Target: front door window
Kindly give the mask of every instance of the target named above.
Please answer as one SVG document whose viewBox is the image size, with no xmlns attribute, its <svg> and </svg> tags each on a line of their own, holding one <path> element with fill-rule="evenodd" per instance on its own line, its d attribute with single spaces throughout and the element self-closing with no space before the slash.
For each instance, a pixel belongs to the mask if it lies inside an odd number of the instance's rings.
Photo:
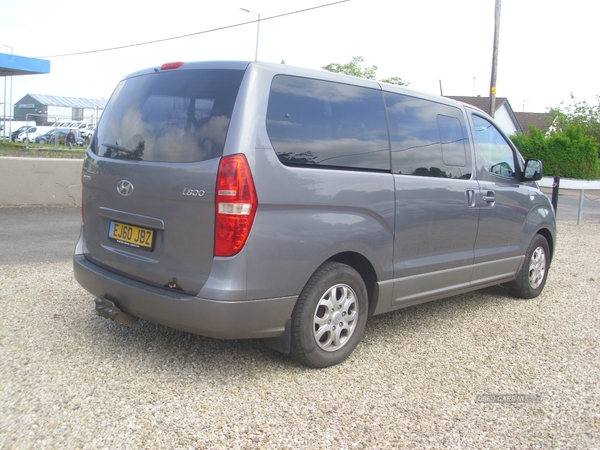
<svg viewBox="0 0 600 450">
<path fill-rule="evenodd" d="M 486 171 L 492 174 L 508 178 L 516 178 L 516 170 L 514 152 L 506 140 L 493 124 L 481 116 L 472 115 L 475 131 L 475 138 L 477 142 L 478 150 L 478 154 L 481 159 Z"/>
</svg>

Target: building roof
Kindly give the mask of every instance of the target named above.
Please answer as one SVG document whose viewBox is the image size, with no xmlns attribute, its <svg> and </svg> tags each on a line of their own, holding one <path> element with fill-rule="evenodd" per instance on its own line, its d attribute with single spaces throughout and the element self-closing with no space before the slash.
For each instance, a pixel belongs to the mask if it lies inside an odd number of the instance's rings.
<svg viewBox="0 0 600 450">
<path fill-rule="evenodd" d="M 447 97 L 476 107 L 488 113 L 489 113 L 490 101 L 490 97 L 486 97 L 452 96 L 445 96 Z M 507 98 L 500 97 L 496 97 L 495 102 L 495 108 L 496 112 L 503 104 L 507 103 Z"/>
<path fill-rule="evenodd" d="M 445 96 L 447 97 L 470 105 L 478 108 L 488 113 L 489 113 L 490 101 L 490 97 L 485 97 L 449 96 Z M 523 130 L 507 98 L 501 97 L 495 97 L 495 109 L 494 113 L 498 111 L 500 108 L 504 107 L 514 125 L 516 132 L 520 132 Z"/>
<path fill-rule="evenodd" d="M 49 106 L 68 107 L 74 108 L 95 109 L 93 108 L 104 109 L 106 106 L 106 100 L 101 100 L 80 98 L 56 96 L 35 94 L 28 94 L 32 99 L 41 104 Z"/>
<path fill-rule="evenodd" d="M 50 73 L 50 61 L 34 58 L 24 57 L 11 54 L 0 53 L 0 76 L 10 76 L 36 74 L 46 74 Z"/>
<path fill-rule="evenodd" d="M 555 118 L 556 117 L 548 113 L 517 112 L 516 111 L 515 115 L 524 133 L 527 133 L 530 125 L 534 125 L 542 131 L 547 132 L 552 124 Z"/>
</svg>

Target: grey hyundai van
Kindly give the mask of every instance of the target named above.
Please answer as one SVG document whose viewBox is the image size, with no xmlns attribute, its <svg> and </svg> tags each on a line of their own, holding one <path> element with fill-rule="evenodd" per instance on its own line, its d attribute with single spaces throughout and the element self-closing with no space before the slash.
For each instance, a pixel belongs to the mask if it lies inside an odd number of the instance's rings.
<svg viewBox="0 0 600 450">
<path fill-rule="evenodd" d="M 204 336 L 229 339 L 263 338 L 266 344 L 312 367 L 326 367 L 343 361 L 358 344 L 369 316 L 502 283 L 517 297 L 532 298 L 540 294 L 546 281 L 556 240 L 554 208 L 535 182 L 543 175 L 539 160 L 525 160 L 493 120 L 481 111 L 456 101 L 370 80 L 272 63 L 224 62 L 171 63 L 130 74 L 118 84 L 97 126 L 83 163 L 83 221 L 74 256 L 74 273 L 78 282 L 95 297 L 95 308 L 98 315 L 128 324 L 140 318 Z"/>
</svg>

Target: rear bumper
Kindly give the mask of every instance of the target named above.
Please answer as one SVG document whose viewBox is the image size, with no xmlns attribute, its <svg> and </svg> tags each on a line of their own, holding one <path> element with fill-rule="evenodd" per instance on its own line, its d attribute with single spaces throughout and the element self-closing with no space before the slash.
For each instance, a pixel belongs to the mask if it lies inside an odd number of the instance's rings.
<svg viewBox="0 0 600 450">
<path fill-rule="evenodd" d="M 96 297 L 105 298 L 113 302 L 121 310 L 134 316 L 181 330 L 209 337 L 228 339 L 267 338 L 281 335 L 296 303 L 297 296 L 243 301 L 219 301 L 187 295 L 154 287 L 129 279 L 106 270 L 89 261 L 82 254 L 75 254 L 73 261 L 75 278 L 81 286 Z"/>
</svg>

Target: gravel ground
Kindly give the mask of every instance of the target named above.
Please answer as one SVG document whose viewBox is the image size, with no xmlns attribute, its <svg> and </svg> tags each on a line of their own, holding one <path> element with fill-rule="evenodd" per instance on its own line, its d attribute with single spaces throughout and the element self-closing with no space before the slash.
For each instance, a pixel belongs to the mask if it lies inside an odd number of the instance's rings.
<svg viewBox="0 0 600 450">
<path fill-rule="evenodd" d="M 148 448 L 337 448 L 341 449 L 412 448 L 508 448 L 539 449 L 600 448 L 600 303 L 600 224 L 559 222 L 559 245 L 546 288 L 539 298 L 527 301 L 513 299 L 502 288 L 492 288 L 370 318 L 362 343 L 345 363 L 324 370 L 308 369 L 264 347 L 259 341 L 222 341 L 200 337 L 142 321 L 129 328 L 94 316 L 92 298 L 74 282 L 70 262 L 0 266 L 0 448 L 100 448 L 123 449 Z"/>
</svg>

